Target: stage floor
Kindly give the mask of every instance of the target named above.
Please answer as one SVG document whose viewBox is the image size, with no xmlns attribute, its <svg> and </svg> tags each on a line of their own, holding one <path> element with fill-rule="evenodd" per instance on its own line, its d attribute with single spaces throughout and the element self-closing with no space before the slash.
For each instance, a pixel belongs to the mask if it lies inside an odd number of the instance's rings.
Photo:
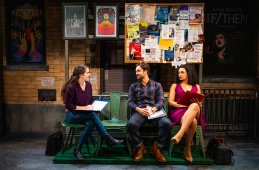
<svg viewBox="0 0 259 170">
<path fill-rule="evenodd" d="M 66 148 L 64 153 L 60 152 L 55 156 L 53 157 L 53 161 L 54 163 L 69 164 L 76 164 L 80 163 L 93 164 L 139 164 L 154 165 L 158 164 L 173 165 L 177 165 L 175 164 L 182 165 L 190 164 L 193 165 L 208 165 L 213 164 L 213 160 L 207 157 L 204 158 L 202 154 L 201 148 L 198 146 L 194 146 L 192 147 L 192 151 L 193 157 L 194 159 L 192 163 L 188 163 L 184 158 L 183 153 L 183 146 L 177 145 L 174 146 L 174 150 L 171 158 L 169 155 L 167 150 L 166 148 L 163 152 L 164 156 L 167 158 L 167 162 L 163 163 L 156 161 L 153 155 L 151 155 L 150 151 L 151 147 L 150 146 L 146 146 L 147 152 L 144 156 L 144 160 L 138 163 L 134 162 L 132 157 L 130 157 L 128 153 L 127 148 L 124 144 L 119 146 L 113 147 L 110 149 L 105 146 L 103 146 L 100 150 L 98 154 L 98 157 L 95 156 L 95 148 L 92 146 L 90 146 L 90 155 L 87 151 L 86 147 L 83 148 L 82 153 L 85 159 L 86 160 L 77 160 L 77 158 L 75 158 L 73 154 L 73 150 L 74 146 Z"/>
<path fill-rule="evenodd" d="M 66 163 L 62 164 L 60 160 L 59 163 L 53 163 L 54 156 L 45 156 L 46 143 L 48 134 L 27 133 L 10 133 L 0 138 L 0 169 L 7 170 L 54 170 L 60 170 L 58 169 L 67 170 L 103 170 L 119 170 L 123 169 L 132 170 L 154 170 L 161 169 L 172 170 L 170 169 L 179 170 L 186 169 L 191 170 L 195 170 L 199 169 L 206 170 L 233 170 L 235 169 L 240 170 L 244 169 L 249 170 L 259 170 L 259 140 L 254 138 L 244 137 L 231 137 L 225 136 L 225 142 L 233 149 L 234 155 L 233 159 L 235 160 L 234 165 L 217 165 L 213 164 L 207 165 L 200 165 L 176 164 L 177 162 L 173 159 L 179 158 L 183 162 L 183 155 L 173 156 L 172 161 L 168 160 L 167 164 L 171 163 L 173 165 L 160 164 L 156 164 L 153 157 L 149 153 L 144 156 L 144 161 L 140 164 L 134 164 L 133 160 L 128 156 L 129 162 L 128 164 L 119 164 L 119 160 L 113 164 L 107 163 L 101 160 L 95 159 L 102 163 L 88 163 L 78 164 L 72 163 L 70 164 Z M 148 158 L 152 159 L 154 163 L 149 165 L 145 164 Z M 205 136 L 205 145 L 207 144 L 207 140 L 211 137 L 207 132 L 207 136 Z M 84 155 L 87 159 L 92 156 Z M 168 153 L 165 152 L 165 156 L 168 157 Z M 195 158 L 193 163 L 197 163 Z M 212 134 L 213 137 L 218 134 Z M 70 156 L 73 156 L 71 151 Z M 67 151 L 66 154 L 69 154 Z M 222 137 L 221 135 L 218 137 Z"/>
</svg>

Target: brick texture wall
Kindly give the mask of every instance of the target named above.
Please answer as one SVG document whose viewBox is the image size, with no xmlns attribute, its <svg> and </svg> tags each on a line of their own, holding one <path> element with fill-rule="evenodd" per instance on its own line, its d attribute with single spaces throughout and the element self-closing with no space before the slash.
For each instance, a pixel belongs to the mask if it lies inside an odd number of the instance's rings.
<svg viewBox="0 0 259 170">
<path fill-rule="evenodd" d="M 45 14 L 46 48 L 46 65 L 50 68 L 46 71 L 21 71 L 5 69 L 2 77 L 3 77 L 4 86 L 3 90 L 4 96 L 0 98 L 4 100 L 4 108 L 5 112 L 3 114 L 5 118 L 1 124 L 6 131 L 15 132 L 38 132 L 49 133 L 49 134 L 61 129 L 61 123 L 64 118 L 64 108 L 60 92 L 62 87 L 65 82 L 65 40 L 62 39 L 62 1 L 55 1 L 47 0 L 45 3 Z M 100 60 L 95 58 L 96 54 L 91 52 L 90 51 L 89 44 L 96 44 L 95 39 L 87 39 L 83 40 L 68 40 L 69 58 L 69 78 L 72 73 L 74 67 L 79 64 L 85 64 L 90 65 L 91 71 L 95 77 L 92 78 L 93 90 L 94 95 L 99 93 L 100 89 L 100 69 L 97 64 Z M 38 101 L 38 89 L 56 89 L 56 101 Z M 3 23 L 4 23 L 3 9 L 4 9 L 2 1 L 0 2 L 0 35 L 5 35 Z M 6 57 L 5 38 L 0 36 L 1 54 L 3 53 L 3 65 L 5 66 L 7 62 Z M 43 87 L 41 81 L 43 77 L 54 77 L 54 85 L 49 87 Z M 95 59 L 95 63 L 92 62 L 93 58 Z"/>
<path fill-rule="evenodd" d="M 4 70 L 4 93 L 5 103 L 12 104 L 22 104 L 45 103 L 47 102 L 38 101 L 38 89 L 46 88 L 46 87 L 42 87 L 41 83 L 42 77 L 54 77 L 54 85 L 51 87 L 47 87 L 47 88 L 56 89 L 56 93 L 57 101 L 51 102 L 54 104 L 60 104 L 62 103 L 60 95 L 61 88 L 65 82 L 65 42 L 62 38 L 62 5 L 61 1 L 45 1 L 45 13 L 46 35 L 46 63 L 49 67 L 49 71 L 10 71 Z M 92 55 L 96 55 L 90 52 L 89 44 L 95 44 L 95 39 L 88 39 L 86 40 L 69 40 L 69 75 L 71 75 L 74 67 L 79 64 L 90 64 Z M 94 73 L 99 77 L 95 78 L 99 81 L 100 77 L 99 69 L 93 68 L 90 71 Z M 95 84 L 93 88 L 93 94 L 98 94 L 99 90 L 99 84 Z M 4 57 L 4 64 L 6 64 L 6 57 Z M 1 16 L 1 21 L 3 18 Z"/>
<path fill-rule="evenodd" d="M 49 67 L 49 70 L 45 71 L 26 71 L 4 70 L 3 80 L 4 84 L 4 95 L 5 113 L 7 129 L 11 131 L 38 131 L 43 132 L 56 131 L 64 117 L 64 112 L 60 95 L 60 93 L 62 86 L 65 82 L 65 42 L 62 38 L 62 2 L 80 2 L 75 0 L 64 1 L 52 0 L 45 0 L 46 47 L 46 63 Z M 93 89 L 93 94 L 99 94 L 100 90 L 100 68 L 99 63 L 103 56 L 100 57 L 100 41 L 93 39 L 87 39 L 85 40 L 69 40 L 69 75 L 71 75 L 74 67 L 79 64 L 86 64 L 91 66 L 91 71 L 95 77 L 92 77 Z M 55 82 L 53 86 L 48 88 L 56 89 L 57 100 L 53 102 L 48 102 L 38 101 L 38 89 L 46 88 L 42 86 L 41 81 L 43 77 L 54 77 Z M 172 83 L 174 82 L 175 70 L 170 64 L 159 66 L 159 80 L 163 86 L 165 92 L 169 91 Z M 3 1 L 1 0 L 0 3 L 0 64 L 3 55 L 3 65 L 6 65 L 6 52 L 4 18 L 4 10 Z M 222 87 L 231 88 L 238 87 L 245 88 L 258 86 L 258 82 L 252 83 L 224 83 L 204 83 L 202 87 Z M 93 20 L 89 20 L 89 26 L 88 30 L 93 34 Z M 96 44 L 96 52 L 91 52 L 89 45 L 92 44 Z M 259 61 L 257 58 L 257 79 L 259 76 Z M 89 9 L 93 9 L 91 3 L 89 3 Z M 255 54 L 259 57 L 258 50 Z M 120 2 L 116 0 L 115 0 L 111 2 Z M 121 2 L 120 6 L 125 6 Z M 95 2 L 104 2 L 100 0 Z M 164 3 L 169 1 L 160 1 Z M 257 31 L 258 29 L 258 20 L 257 22 Z M 142 1 L 146 3 L 150 1 Z M 258 39 L 256 44 L 258 47 Z M 257 35 L 259 37 L 259 31 Z"/>
<path fill-rule="evenodd" d="M 53 102 L 53 104 L 61 104 L 60 91 L 65 81 L 65 57 L 64 53 L 65 49 L 65 43 L 62 37 L 62 2 L 60 1 L 45 1 L 46 40 L 46 63 L 49 67 L 49 71 L 4 71 L 4 93 L 5 103 L 14 104 L 43 103 L 38 100 L 38 89 L 45 88 L 41 86 L 41 81 L 42 77 L 54 77 L 55 81 L 54 86 L 49 88 L 57 89 L 56 90 L 57 101 Z M 91 64 L 91 58 L 98 55 L 94 53 L 90 52 L 89 44 L 96 44 L 97 42 L 93 39 L 88 39 L 86 40 L 69 40 L 69 73 L 71 74 L 74 67 L 78 64 Z M 169 65 L 160 66 L 160 80 L 163 85 L 165 91 L 169 91 L 171 85 L 174 80 L 174 69 Z M 98 94 L 100 90 L 100 70 L 98 66 L 94 66 L 91 70 L 97 77 L 97 84 L 94 85 L 94 94 Z M 233 87 L 233 83 L 205 83 L 203 87 Z M 239 83 L 234 85 L 237 87 L 255 87 L 255 83 Z M 4 66 L 6 63 L 5 48 L 2 49 L 4 57 Z M 92 31 L 93 24 L 89 24 L 89 30 Z M 97 64 L 100 59 L 96 58 Z M 5 28 L 1 27 L 1 32 Z M 2 47 L 6 46 L 2 42 Z M 3 22 L 3 16 L 0 20 Z M 0 40 L 4 40 L 3 36 Z"/>
</svg>

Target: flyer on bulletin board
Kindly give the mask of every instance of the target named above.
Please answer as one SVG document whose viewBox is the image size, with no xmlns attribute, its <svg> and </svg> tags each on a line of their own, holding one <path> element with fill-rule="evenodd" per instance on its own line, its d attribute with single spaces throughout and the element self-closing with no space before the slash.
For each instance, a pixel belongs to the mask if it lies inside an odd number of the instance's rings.
<svg viewBox="0 0 259 170">
<path fill-rule="evenodd" d="M 203 63 L 203 58 L 202 53 L 204 38 L 203 32 L 204 22 L 204 3 L 195 3 L 191 4 L 179 3 L 161 3 L 157 4 L 143 3 L 125 3 L 125 39 L 124 43 L 125 49 L 130 48 L 125 54 L 124 59 L 126 63 L 137 63 L 141 60 L 151 63 L 178 63 L 176 62 Z M 150 41 L 150 39 L 155 39 L 158 41 Z M 150 46 L 150 42 L 152 42 L 152 46 Z"/>
</svg>

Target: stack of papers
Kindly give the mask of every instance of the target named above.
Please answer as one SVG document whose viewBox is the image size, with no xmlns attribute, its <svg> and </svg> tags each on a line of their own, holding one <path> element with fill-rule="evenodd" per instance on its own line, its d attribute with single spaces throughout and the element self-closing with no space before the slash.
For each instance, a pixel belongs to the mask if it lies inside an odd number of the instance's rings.
<svg viewBox="0 0 259 170">
<path fill-rule="evenodd" d="M 93 108 L 92 111 L 102 111 L 109 102 L 107 101 L 95 100 L 92 105 Z"/>
<path fill-rule="evenodd" d="M 95 100 L 92 105 L 92 109 L 90 110 L 75 110 L 78 112 L 82 112 L 80 111 L 85 112 L 94 111 L 98 112 L 102 111 L 109 102 L 110 101 L 105 100 L 107 101 L 103 100 Z"/>
<path fill-rule="evenodd" d="M 162 109 L 158 111 L 153 113 L 152 115 L 148 116 L 148 119 L 153 119 L 166 116 L 166 111 L 165 113 L 164 109 Z"/>
</svg>

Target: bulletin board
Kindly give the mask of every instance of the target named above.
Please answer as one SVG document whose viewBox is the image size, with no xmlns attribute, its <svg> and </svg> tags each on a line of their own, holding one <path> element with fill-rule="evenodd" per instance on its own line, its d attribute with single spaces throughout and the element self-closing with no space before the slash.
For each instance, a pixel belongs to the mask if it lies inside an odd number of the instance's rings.
<svg viewBox="0 0 259 170">
<path fill-rule="evenodd" d="M 125 26 L 124 59 L 125 63 L 137 63 L 143 60 L 149 63 L 172 63 L 172 65 L 177 65 L 187 63 L 203 63 L 202 53 L 203 55 L 204 31 L 204 3 L 194 3 L 176 4 L 172 3 L 168 4 L 134 3 L 125 3 Z"/>
</svg>

